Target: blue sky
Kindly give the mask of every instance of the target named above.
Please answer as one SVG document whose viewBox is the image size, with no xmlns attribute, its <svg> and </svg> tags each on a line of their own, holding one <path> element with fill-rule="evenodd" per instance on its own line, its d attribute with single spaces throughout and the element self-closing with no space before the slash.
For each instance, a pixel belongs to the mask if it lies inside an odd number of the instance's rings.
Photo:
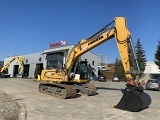
<svg viewBox="0 0 160 120">
<path fill-rule="evenodd" d="M 129 31 L 131 32 L 134 45 L 139 37 L 146 53 L 147 62 L 154 61 L 154 55 L 157 48 L 158 42 L 160 35 L 160 14 L 159 16 L 160 0 L 0 0 L 0 51 L 0 60 L 4 60 L 4 58 L 8 56 L 29 54 L 32 53 L 40 52 L 46 49 L 49 49 L 49 44 L 58 42 L 62 40 L 66 40 L 69 45 L 76 44 L 82 39 L 89 37 L 96 32 L 101 28 L 111 22 L 115 17 L 119 16 L 123 16 L 127 19 L 127 23 Z M 100 53 L 104 60 L 106 55 L 108 56 L 108 62 L 111 63 L 115 62 L 115 59 L 120 57 L 117 48 L 115 39 L 114 38 L 110 40 L 92 50 L 92 52 L 96 54 Z"/>
</svg>

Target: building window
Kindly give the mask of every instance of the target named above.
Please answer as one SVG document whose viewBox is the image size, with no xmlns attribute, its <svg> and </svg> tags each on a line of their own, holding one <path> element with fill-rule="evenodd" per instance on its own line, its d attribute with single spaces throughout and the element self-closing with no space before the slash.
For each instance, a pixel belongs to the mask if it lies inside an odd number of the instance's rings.
<svg viewBox="0 0 160 120">
<path fill-rule="evenodd" d="M 28 59 L 26 59 L 26 63 L 28 63 Z"/>
<path fill-rule="evenodd" d="M 92 65 L 95 65 L 95 61 L 92 61 Z"/>
<path fill-rule="evenodd" d="M 64 53 L 62 52 L 56 52 L 58 53 L 47 54 L 46 58 L 47 60 L 47 69 L 61 69 L 63 66 L 63 61 Z"/>
<path fill-rule="evenodd" d="M 43 59 L 40 57 L 39 60 L 40 61 Z"/>
</svg>

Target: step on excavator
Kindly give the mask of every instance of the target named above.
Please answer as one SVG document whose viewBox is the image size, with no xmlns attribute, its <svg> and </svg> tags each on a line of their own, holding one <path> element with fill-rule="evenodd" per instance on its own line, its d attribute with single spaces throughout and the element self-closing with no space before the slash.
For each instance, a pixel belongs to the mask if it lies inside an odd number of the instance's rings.
<svg viewBox="0 0 160 120">
<path fill-rule="evenodd" d="M 41 78 L 39 86 L 39 91 L 47 94 L 62 98 L 72 98 L 76 97 L 77 92 L 88 95 L 88 96 L 97 94 L 96 93 L 96 87 L 90 83 L 88 72 L 89 65 L 88 65 L 87 61 L 81 61 L 80 58 L 83 54 L 89 51 L 107 41 L 113 39 L 111 38 L 115 38 L 118 48 L 119 52 L 128 81 L 122 97 L 118 104 L 113 108 L 115 108 L 128 111 L 132 111 L 133 112 L 142 110 L 148 107 L 151 103 L 151 98 L 148 94 L 143 91 L 142 83 L 140 82 L 139 81 L 139 77 L 142 73 L 139 68 L 132 41 L 131 34 L 128 30 L 127 25 L 126 19 L 123 17 L 115 17 L 115 18 L 112 22 L 105 26 L 97 32 L 90 37 L 89 38 L 85 38 L 80 41 L 73 47 L 68 56 L 65 65 L 62 69 L 57 67 L 56 69 L 47 69 L 42 70 L 41 74 Z"/>
</svg>

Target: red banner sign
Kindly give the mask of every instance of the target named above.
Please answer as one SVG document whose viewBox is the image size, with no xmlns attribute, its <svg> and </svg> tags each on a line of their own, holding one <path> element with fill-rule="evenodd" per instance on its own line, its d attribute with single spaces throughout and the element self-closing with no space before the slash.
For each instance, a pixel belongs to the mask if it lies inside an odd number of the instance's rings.
<svg viewBox="0 0 160 120">
<path fill-rule="evenodd" d="M 56 43 L 50 44 L 50 49 L 58 47 L 61 47 L 66 45 L 66 41 L 62 40 L 64 41 L 61 41 Z"/>
</svg>

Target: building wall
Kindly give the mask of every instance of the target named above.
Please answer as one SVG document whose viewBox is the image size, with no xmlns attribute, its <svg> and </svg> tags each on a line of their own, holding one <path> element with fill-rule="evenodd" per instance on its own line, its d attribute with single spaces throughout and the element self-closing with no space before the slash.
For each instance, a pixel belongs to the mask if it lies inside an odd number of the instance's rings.
<svg viewBox="0 0 160 120">
<path fill-rule="evenodd" d="M 47 54 L 58 52 L 63 52 L 64 54 L 63 62 L 64 64 L 67 58 L 68 54 L 70 51 L 74 46 L 75 45 L 70 45 L 72 46 L 67 46 L 56 48 L 44 50 L 43 54 L 44 56 L 44 60 L 43 64 L 44 62 L 43 66 L 45 70 L 47 67 L 47 62 L 46 58 Z"/>
<path fill-rule="evenodd" d="M 35 53 L 26 55 L 22 55 L 25 57 L 24 65 L 27 64 L 29 64 L 29 77 L 30 77 L 34 78 L 34 74 L 36 66 L 36 64 L 38 64 L 43 63 L 44 59 L 44 57 L 42 53 L 43 52 L 38 52 L 40 53 Z M 28 63 L 27 61 L 28 59 Z"/>
<path fill-rule="evenodd" d="M 146 67 L 144 73 L 160 73 L 160 70 L 159 70 L 157 65 L 153 62 L 147 62 Z"/>
<path fill-rule="evenodd" d="M 91 66 L 92 71 L 94 72 L 94 76 L 91 76 L 91 79 L 97 79 L 98 73 L 98 56 L 93 53 L 89 51 L 90 52 L 88 52 L 84 54 L 80 57 L 81 60 L 85 60 L 86 59 L 89 63 Z M 47 53 L 48 54 L 55 52 L 60 51 L 64 53 L 64 58 L 63 63 L 65 64 L 66 61 L 69 54 L 74 46 L 75 45 L 70 45 L 72 46 L 68 46 L 52 49 L 46 50 L 44 51 L 44 55 L 45 57 Z M 46 59 L 44 63 L 44 68 L 46 68 L 46 61 L 47 63 Z M 91 73 L 90 73 L 91 75 L 93 74 Z M 94 61 L 94 66 L 93 64 Z"/>
<path fill-rule="evenodd" d="M 91 70 L 90 73 L 91 75 L 93 75 L 93 76 L 91 76 L 91 79 L 93 79 L 96 80 L 98 76 L 98 56 L 89 51 L 89 52 L 87 52 L 87 53 L 81 56 L 81 60 L 85 60 L 86 59 L 91 66 Z M 94 72 L 92 73 L 92 72 Z M 93 73 L 95 73 L 93 74 Z"/>
<path fill-rule="evenodd" d="M 34 77 L 34 73 L 36 65 L 36 64 L 41 63 L 43 63 L 44 57 L 42 53 L 43 52 L 38 52 L 40 53 L 36 53 L 24 55 L 18 56 L 21 57 L 23 56 L 25 58 L 24 62 L 24 66 L 25 65 L 29 64 L 29 77 Z M 13 77 L 14 67 L 14 65 L 18 65 L 17 61 L 15 59 L 10 65 L 8 69 L 8 73 L 12 75 L 10 76 Z M 6 64 L 10 59 L 11 61 L 12 57 L 9 57 L 4 59 L 4 64 Z M 41 62 L 40 60 L 41 57 Z"/>
<path fill-rule="evenodd" d="M 54 52 L 64 52 L 64 59 L 63 57 L 64 65 L 69 53 L 74 46 L 74 45 L 70 46 L 67 46 L 53 49 L 45 50 L 43 51 L 45 52 L 42 52 L 30 54 L 22 55 L 18 57 L 22 57 L 23 56 L 25 58 L 24 63 L 24 65 L 28 65 L 29 63 L 29 77 L 34 78 L 34 73 L 36 66 L 36 64 L 43 63 L 43 68 L 46 69 L 46 64 L 47 62 L 45 58 L 46 58 L 46 55 Z M 87 59 L 87 60 L 91 66 L 94 73 L 95 74 L 93 78 L 92 76 L 92 79 L 97 79 L 98 73 L 98 59 L 97 55 L 96 55 L 89 51 L 89 52 L 86 53 L 81 56 L 82 61 L 83 60 Z M 14 70 L 14 66 L 17 65 L 18 65 L 16 61 L 13 61 L 10 65 L 8 69 L 9 75 L 10 73 L 12 78 L 13 76 Z M 10 58 L 5 58 L 4 60 L 4 64 L 5 64 L 10 60 L 11 60 L 12 57 L 8 57 Z M 41 62 L 40 60 L 41 57 Z M 94 65 L 93 63 L 94 61 Z"/>
</svg>

